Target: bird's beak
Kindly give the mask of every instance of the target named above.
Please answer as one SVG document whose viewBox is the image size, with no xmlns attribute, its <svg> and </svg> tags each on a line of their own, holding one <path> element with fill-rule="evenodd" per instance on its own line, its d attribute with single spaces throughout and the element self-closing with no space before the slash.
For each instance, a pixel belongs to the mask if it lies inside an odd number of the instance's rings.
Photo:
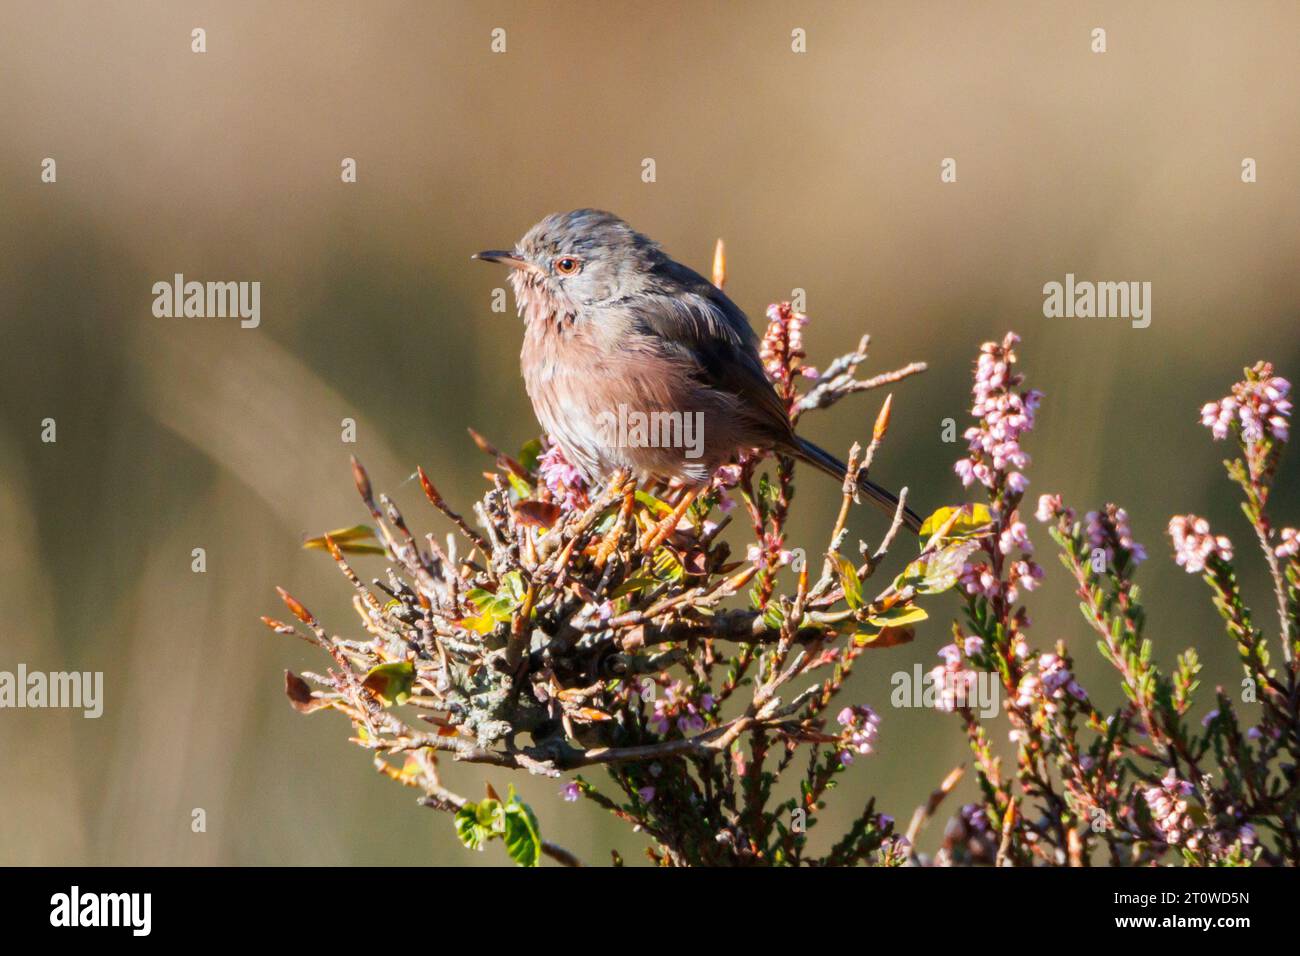
<svg viewBox="0 0 1300 956">
<path fill-rule="evenodd" d="M 534 266 L 511 251 L 497 250 L 487 250 L 475 254 L 470 258 L 493 263 L 503 263 L 515 269 L 528 270 L 533 270 Z"/>
</svg>

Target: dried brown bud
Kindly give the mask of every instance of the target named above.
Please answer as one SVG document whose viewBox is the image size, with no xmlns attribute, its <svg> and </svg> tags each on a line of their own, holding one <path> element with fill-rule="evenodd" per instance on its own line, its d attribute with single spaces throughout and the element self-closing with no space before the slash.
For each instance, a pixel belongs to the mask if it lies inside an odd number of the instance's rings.
<svg viewBox="0 0 1300 956">
<path fill-rule="evenodd" d="M 282 588 L 277 586 L 276 589 L 282 600 L 294 615 L 303 623 L 313 627 L 316 626 L 317 622 L 313 615 L 295 598 Z"/>
<path fill-rule="evenodd" d="M 436 507 L 441 508 L 443 503 L 443 499 L 440 493 L 427 476 L 422 467 L 417 466 L 417 471 L 420 481 L 423 490 L 430 502 Z"/>
<path fill-rule="evenodd" d="M 350 460 L 355 484 L 362 499 L 372 514 L 376 513 L 371 485 L 367 473 L 356 457 L 352 456 Z"/>
<path fill-rule="evenodd" d="M 873 441 L 878 442 L 882 440 L 888 430 L 892 405 L 892 393 L 889 393 L 886 398 L 878 414 L 873 430 Z"/>
</svg>

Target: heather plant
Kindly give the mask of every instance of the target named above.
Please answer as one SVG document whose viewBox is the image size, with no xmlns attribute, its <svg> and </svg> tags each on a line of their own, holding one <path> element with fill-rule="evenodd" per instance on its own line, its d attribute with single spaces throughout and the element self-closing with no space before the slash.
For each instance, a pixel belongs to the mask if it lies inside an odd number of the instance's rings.
<svg viewBox="0 0 1300 956">
<path fill-rule="evenodd" d="M 1227 466 L 1275 583 L 1283 665 L 1272 665 L 1266 637 L 1239 593 L 1231 543 L 1194 515 L 1175 516 L 1168 525 L 1176 562 L 1203 577 L 1244 670 L 1242 701 L 1260 705 L 1253 725 L 1245 728 L 1224 688 L 1198 725 L 1192 710 L 1200 666 L 1195 650 L 1182 652 L 1168 675 L 1155 664 L 1135 575 L 1147 552 L 1133 540 L 1125 510 L 1110 504 L 1079 517 L 1056 495 L 1041 495 L 1036 508 L 1076 586 L 1085 620 L 1125 694 L 1122 706 L 1104 713 L 1077 680 L 1066 644 L 1036 648 L 1025 603 L 1042 578 L 1023 513 L 1030 458 L 1020 445 L 1034 424 L 1041 394 L 1024 386 L 1011 335 L 982 347 L 975 368 L 973 422 L 956 476 L 983 500 L 938 509 L 923 525 L 919 545 L 899 536 L 903 505 L 881 541 L 846 549 L 846 524 L 859 476 L 869 470 L 888 432 L 892 395 L 881 401 L 868 445 L 852 447 L 836 520 L 817 553 L 791 546 L 786 527 L 795 493 L 793 461 L 756 452 L 721 470 L 694 501 L 678 488 L 639 488 L 629 474 L 589 489 L 555 447 L 533 440 L 514 456 L 473 435 L 494 465 L 472 523 L 449 505 L 422 468 L 417 474 L 426 499 L 455 529 L 444 538 L 417 534 L 354 460 L 354 481 L 373 523 L 334 531 L 306 543 L 328 552 L 353 589 L 359 635 L 335 636 L 297 598 L 279 592 L 301 627 L 263 618 L 276 633 L 296 634 L 325 651 L 331 666 L 322 673 L 286 674 L 286 692 L 296 710 L 340 712 L 382 775 L 418 791 L 421 804 L 451 813 L 459 840 L 477 850 L 495 841 L 519 864 L 576 863 L 513 788 L 475 801 L 443 785 L 441 760 L 490 765 L 553 781 L 568 800 L 590 802 L 646 835 L 648 857 L 661 865 L 1140 865 L 1181 860 L 1190 865 L 1295 864 L 1300 858 L 1296 662 L 1300 647 L 1300 535 L 1271 524 L 1266 505 L 1289 423 L 1288 384 L 1262 362 L 1224 399 L 1201 410 L 1215 437 L 1235 445 Z M 889 738 L 888 722 L 864 702 L 844 699 L 846 681 L 864 653 L 885 657 L 941 606 L 949 589 L 961 596 L 962 616 L 930 677 L 969 744 L 980 800 L 954 810 L 935 856 L 918 855 L 915 838 L 963 776 L 958 766 L 921 801 L 904 832 L 868 798 L 844 832 L 809 841 L 832 788 Z M 803 316 L 784 303 L 770 307 L 761 358 L 793 419 L 924 371 L 922 363 L 859 379 L 869 340 L 819 370 L 806 363 Z M 970 703 L 978 679 L 996 680 L 1006 703 L 994 718 Z M 735 523 L 752 543 L 737 557 L 723 534 Z M 353 565 L 379 556 L 385 567 L 367 584 Z"/>
</svg>

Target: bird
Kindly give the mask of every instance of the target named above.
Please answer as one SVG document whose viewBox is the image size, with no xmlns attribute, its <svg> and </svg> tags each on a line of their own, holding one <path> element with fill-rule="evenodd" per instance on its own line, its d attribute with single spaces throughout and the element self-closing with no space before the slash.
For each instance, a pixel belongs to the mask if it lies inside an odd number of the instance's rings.
<svg viewBox="0 0 1300 956">
<path fill-rule="evenodd" d="M 511 248 L 480 251 L 470 258 L 507 265 L 518 311 L 525 325 L 521 355 L 522 374 L 536 417 L 567 460 L 593 487 L 623 471 L 643 481 L 676 482 L 695 494 L 707 486 L 716 470 L 755 448 L 798 459 L 843 483 L 847 466 L 832 454 L 795 433 L 786 405 L 763 369 L 758 338 L 744 312 L 717 286 L 670 256 L 655 242 L 609 211 L 586 208 L 545 216 Z M 655 415 L 691 416 L 703 437 L 694 448 L 675 442 L 612 440 L 611 416 L 630 410 L 656 422 Z M 862 475 L 857 486 L 864 496 L 892 517 L 899 512 L 899 497 Z M 914 533 L 921 529 L 921 518 L 905 507 L 900 518 Z"/>
</svg>

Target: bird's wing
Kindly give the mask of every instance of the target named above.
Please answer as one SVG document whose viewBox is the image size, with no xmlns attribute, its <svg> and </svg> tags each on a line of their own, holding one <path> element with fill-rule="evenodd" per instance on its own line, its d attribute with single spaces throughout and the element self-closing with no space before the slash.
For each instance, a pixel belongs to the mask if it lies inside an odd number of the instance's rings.
<svg viewBox="0 0 1300 956">
<path fill-rule="evenodd" d="M 758 350 L 759 341 L 745 314 L 725 294 L 691 269 L 669 260 L 657 269 L 659 281 L 632 309 L 634 321 L 676 359 L 694 366 L 696 375 L 705 386 L 736 396 L 740 408 L 753 419 L 760 433 L 779 444 L 789 440 L 791 433 L 787 409 L 765 374 Z"/>
</svg>

